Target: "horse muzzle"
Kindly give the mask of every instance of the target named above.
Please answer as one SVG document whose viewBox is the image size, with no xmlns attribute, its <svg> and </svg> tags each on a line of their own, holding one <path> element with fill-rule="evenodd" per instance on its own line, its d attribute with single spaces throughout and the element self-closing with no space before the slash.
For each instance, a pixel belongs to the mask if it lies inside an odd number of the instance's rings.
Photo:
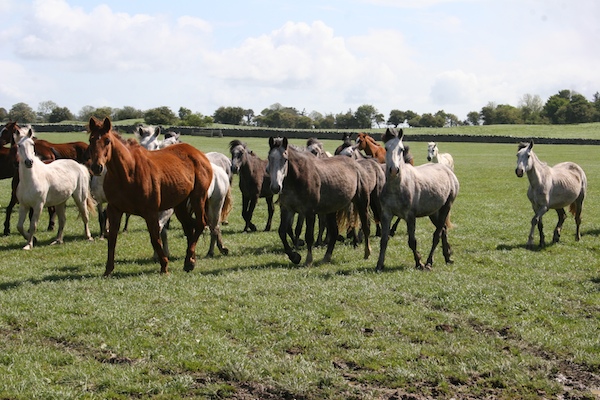
<svg viewBox="0 0 600 400">
<path fill-rule="evenodd" d="M 103 171 L 104 167 L 102 164 L 92 163 L 91 167 L 90 168 L 93 174 L 97 176 L 101 175 L 102 171 Z"/>
<path fill-rule="evenodd" d="M 279 184 L 275 183 L 274 183 L 270 185 L 271 190 L 273 194 L 279 194 L 281 190 L 281 186 Z"/>
<path fill-rule="evenodd" d="M 523 175 L 523 170 L 519 168 L 518 167 L 515 171 L 515 172 L 517 176 L 517 177 L 521 178 Z"/>
<path fill-rule="evenodd" d="M 427 158 L 428 161 L 431 161 L 432 159 L 429 155 Z"/>
<path fill-rule="evenodd" d="M 399 173 L 399 168 L 397 167 L 389 167 L 388 170 L 389 175 L 392 177 L 394 177 L 398 175 Z"/>
<path fill-rule="evenodd" d="M 33 160 L 31 159 L 26 159 L 24 162 L 25 166 L 28 168 L 32 168 L 33 164 Z"/>
</svg>

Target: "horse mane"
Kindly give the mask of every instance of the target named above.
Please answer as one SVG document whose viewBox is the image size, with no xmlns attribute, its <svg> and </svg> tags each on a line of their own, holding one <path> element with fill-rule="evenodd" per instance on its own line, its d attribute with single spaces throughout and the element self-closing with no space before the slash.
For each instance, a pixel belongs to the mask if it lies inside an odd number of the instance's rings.
<svg viewBox="0 0 600 400">
<path fill-rule="evenodd" d="M 246 143 L 238 139 L 233 139 L 229 144 L 230 153 L 232 151 L 234 147 L 241 146 L 245 148 L 247 148 L 247 147 Z"/>
</svg>

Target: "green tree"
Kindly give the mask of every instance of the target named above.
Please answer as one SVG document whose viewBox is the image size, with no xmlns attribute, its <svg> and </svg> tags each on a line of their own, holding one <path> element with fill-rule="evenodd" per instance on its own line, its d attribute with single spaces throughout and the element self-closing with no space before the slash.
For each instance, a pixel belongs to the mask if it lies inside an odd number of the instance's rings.
<svg viewBox="0 0 600 400">
<path fill-rule="evenodd" d="M 362 105 L 357 108 L 354 116 L 357 124 L 357 128 L 362 129 L 368 129 L 372 128 L 373 124 L 376 120 L 379 113 L 375 107 L 371 105 Z"/>
<path fill-rule="evenodd" d="M 309 116 L 303 115 L 297 117 L 295 125 L 295 128 L 302 129 L 312 129 L 314 125 L 314 121 Z"/>
<path fill-rule="evenodd" d="M 81 121 L 89 121 L 94 112 L 95 108 L 93 106 L 87 105 L 83 107 L 82 108 L 78 114 L 78 120 Z"/>
<path fill-rule="evenodd" d="M 205 116 L 200 113 L 193 113 L 186 116 L 186 118 L 181 120 L 182 126 L 192 126 L 203 127 L 211 125 L 213 122 L 213 118 L 209 116 Z"/>
<path fill-rule="evenodd" d="M 419 121 L 419 126 L 422 127 L 443 127 L 445 123 L 445 118 L 439 115 L 434 115 L 430 113 L 426 113 L 421 115 L 421 117 Z"/>
<path fill-rule="evenodd" d="M 528 124 L 539 124 L 543 122 L 542 114 L 543 108 L 543 103 L 539 95 L 524 94 L 519 103 L 519 108 L 521 111 L 521 116 L 523 123 Z"/>
<path fill-rule="evenodd" d="M 596 92 L 593 96 L 593 105 L 595 110 L 594 117 L 594 122 L 600 122 L 600 93 Z M 1 108 L 0 111 L 0 120 L 2 119 L 1 116 Z"/>
<path fill-rule="evenodd" d="M 338 129 L 355 129 L 359 127 L 354 114 L 350 109 L 345 113 L 336 114 L 335 119 L 335 127 Z"/>
<path fill-rule="evenodd" d="M 572 93 L 569 103 L 567 107 L 567 123 L 583 123 L 592 122 L 594 118 L 595 110 L 593 104 L 588 101 L 583 95 L 576 93 Z"/>
<path fill-rule="evenodd" d="M 187 120 L 185 119 L 192 115 L 192 111 L 189 109 L 184 107 L 180 107 L 178 111 L 178 115 L 181 120 Z"/>
<path fill-rule="evenodd" d="M 37 113 L 39 120 L 45 122 L 49 122 L 49 117 L 53 110 L 59 106 L 54 102 L 52 101 L 45 101 L 40 103 L 39 102 Z"/>
<path fill-rule="evenodd" d="M 472 125 L 477 126 L 480 124 L 480 113 L 476 111 L 472 111 L 467 114 L 467 122 Z"/>
<path fill-rule="evenodd" d="M 21 102 L 13 105 L 9 111 L 8 116 L 11 121 L 16 121 L 22 123 L 32 123 L 36 121 L 36 114 L 32 108 L 26 103 Z"/>
<path fill-rule="evenodd" d="M 496 110 L 497 106 L 496 104 L 492 102 L 488 102 L 488 104 L 481 109 L 480 113 L 480 117 L 483 121 L 483 125 L 488 125 L 495 124 L 496 116 Z"/>
<path fill-rule="evenodd" d="M 323 129 L 334 129 L 335 127 L 335 117 L 334 115 L 330 113 L 320 117 L 317 119 L 313 119 L 316 128 Z"/>
<path fill-rule="evenodd" d="M 0 107 L 0 121 L 4 121 L 8 119 L 8 112 L 4 107 Z"/>
<path fill-rule="evenodd" d="M 407 121 L 406 112 L 400 110 L 394 109 L 390 111 L 390 113 L 389 117 L 387 121 L 387 124 L 392 125 L 397 128 L 400 124 L 402 124 L 406 119 Z"/>
<path fill-rule="evenodd" d="M 48 122 L 53 123 L 58 123 L 64 121 L 69 121 L 74 120 L 74 117 L 70 110 L 66 107 L 55 107 L 52 111 L 48 117 Z"/>
<path fill-rule="evenodd" d="M 113 110 L 111 107 L 105 106 L 107 107 L 100 107 L 93 110 L 92 115 L 97 118 L 101 120 L 102 120 L 107 117 L 113 119 Z"/>
<path fill-rule="evenodd" d="M 235 125 L 241 125 L 244 117 L 246 116 L 246 110 L 240 107 L 220 107 L 213 113 L 213 118 L 216 123 Z"/>
<path fill-rule="evenodd" d="M 567 122 L 567 109 L 571 96 L 571 90 L 562 90 L 557 94 L 552 96 L 548 99 L 544 105 L 543 110 L 543 114 L 550 120 L 552 124 L 563 124 Z"/>
<path fill-rule="evenodd" d="M 521 114 L 520 110 L 514 106 L 508 105 L 498 105 L 495 111 L 495 119 L 494 124 L 522 124 Z"/>
<path fill-rule="evenodd" d="M 143 118 L 143 111 L 142 111 L 131 106 L 125 106 L 124 108 L 118 109 L 113 110 L 113 116 L 114 120 L 119 121 L 127 120 L 132 119 L 139 119 Z"/>
<path fill-rule="evenodd" d="M 148 110 L 144 113 L 144 119 L 145 123 L 153 125 L 171 125 L 177 120 L 176 116 L 170 108 L 166 106 L 162 106 Z"/>
</svg>

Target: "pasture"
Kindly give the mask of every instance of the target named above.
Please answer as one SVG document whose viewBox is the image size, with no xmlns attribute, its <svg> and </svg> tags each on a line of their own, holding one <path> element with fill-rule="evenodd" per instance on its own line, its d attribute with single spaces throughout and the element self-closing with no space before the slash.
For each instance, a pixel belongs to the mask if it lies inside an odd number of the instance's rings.
<svg viewBox="0 0 600 400">
<path fill-rule="evenodd" d="M 445 265 L 439 247 L 433 272 L 416 271 L 407 241 L 404 221 L 388 245 L 385 271 L 375 273 L 380 238 L 372 237 L 372 257 L 365 262 L 362 249 L 338 243 L 330 264 L 320 264 L 325 248 L 315 249 L 315 264 L 309 268 L 293 265 L 286 256 L 276 231 L 280 219 L 277 207 L 271 232 L 263 232 L 267 204 L 260 198 L 253 219 L 260 231 L 244 234 L 238 178 L 234 177 L 234 208 L 221 232 L 230 255 L 204 259 L 210 239 L 207 231 L 198 242 L 196 269 L 190 273 L 183 272 L 186 244 L 179 222 L 173 221 L 170 232 L 170 275 L 160 275 L 143 219 L 132 216 L 127 233 L 120 233 L 113 277 L 103 278 L 107 241 L 88 242 L 83 236 L 73 201 L 68 202 L 64 245 L 48 246 L 56 234 L 44 231 L 48 216 L 42 213 L 37 248 L 23 252 L 24 239 L 18 234 L 13 214 L 10 236 L 0 237 L 0 398 L 20 399 L 39 398 L 286 398 L 308 399 L 335 398 L 596 398 L 600 392 L 600 169 L 596 147 L 535 145 L 538 158 L 552 165 L 566 159 L 580 164 L 588 176 L 588 195 L 583 206 L 582 241 L 575 243 L 575 224 L 571 214 L 564 224 L 561 241 L 538 252 L 524 249 L 533 213 L 526 195 L 528 181 L 515 175 L 517 145 L 443 143 L 443 150 L 452 154 L 461 189 L 450 215 L 455 226 L 448 232 L 455 264 Z M 181 139 L 205 151 L 227 152 L 230 138 L 185 137 Z M 417 238 L 421 251 L 429 249 L 433 227 L 428 219 L 417 220 Z M 85 133 L 42 134 L 37 136 L 55 142 L 87 140 Z M 427 143 L 413 142 L 406 138 L 417 165 L 426 162 Z M 247 139 L 248 145 L 262 158 L 267 158 L 268 139 Z M 2 216 L 10 197 L 10 180 L 1 180 L 0 189 Z M 548 236 L 556 223 L 556 212 L 550 210 L 543 219 Z M 326 150 L 333 152 L 342 140 L 325 141 Z M 99 236 L 95 214 L 90 218 L 93 237 Z"/>
</svg>

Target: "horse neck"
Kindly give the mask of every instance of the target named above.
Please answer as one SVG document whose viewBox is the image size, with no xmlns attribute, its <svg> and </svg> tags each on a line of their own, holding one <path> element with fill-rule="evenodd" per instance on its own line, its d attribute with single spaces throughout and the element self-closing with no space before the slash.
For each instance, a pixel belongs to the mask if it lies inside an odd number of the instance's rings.
<svg viewBox="0 0 600 400">
<path fill-rule="evenodd" d="M 532 167 L 527 171 L 527 175 L 529 180 L 531 184 L 538 184 L 543 183 L 543 177 L 548 176 L 550 171 L 550 167 L 546 164 L 541 161 L 533 151 L 531 151 L 529 156 L 532 164 Z"/>
<path fill-rule="evenodd" d="M 112 144 L 110 160 L 106 164 L 107 169 L 114 174 L 121 176 L 123 180 L 127 181 L 132 180 L 129 178 L 134 176 L 133 172 L 136 167 L 136 159 L 132 153 L 132 149 L 115 136 L 111 141 Z"/>
</svg>

